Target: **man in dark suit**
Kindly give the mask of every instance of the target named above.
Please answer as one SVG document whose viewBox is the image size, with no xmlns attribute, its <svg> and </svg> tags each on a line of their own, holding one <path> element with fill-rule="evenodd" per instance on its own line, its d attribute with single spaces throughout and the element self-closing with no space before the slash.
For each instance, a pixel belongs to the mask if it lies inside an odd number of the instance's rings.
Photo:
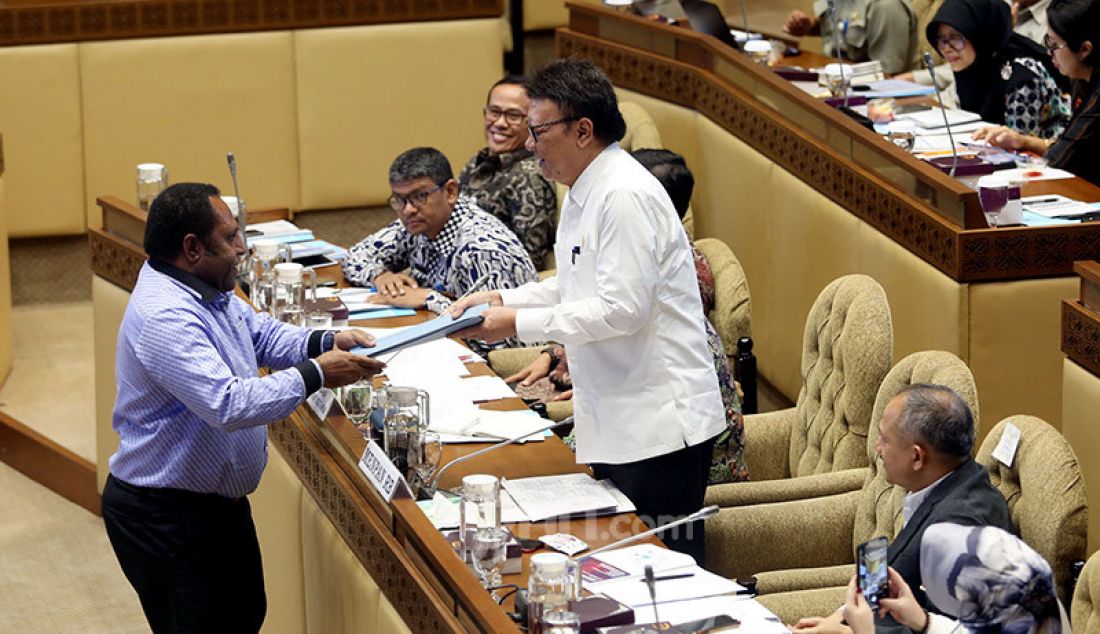
<svg viewBox="0 0 1100 634">
<path fill-rule="evenodd" d="M 990 482 L 987 471 L 971 457 L 975 433 L 972 415 L 966 403 L 951 389 L 943 386 L 918 384 L 905 387 L 887 404 L 879 424 L 880 435 L 876 445 L 886 480 L 907 490 L 903 507 L 903 527 L 888 548 L 888 562 L 905 580 L 922 606 L 932 610 L 921 587 L 920 556 L 921 538 L 926 527 L 939 522 L 950 522 L 963 525 L 990 525 L 1015 533 L 1004 497 Z M 848 631 L 842 621 L 843 613 L 839 611 L 823 619 L 805 619 L 796 626 L 794 631 L 816 633 Z M 876 632 L 909 631 L 890 619 L 876 619 Z"/>
</svg>

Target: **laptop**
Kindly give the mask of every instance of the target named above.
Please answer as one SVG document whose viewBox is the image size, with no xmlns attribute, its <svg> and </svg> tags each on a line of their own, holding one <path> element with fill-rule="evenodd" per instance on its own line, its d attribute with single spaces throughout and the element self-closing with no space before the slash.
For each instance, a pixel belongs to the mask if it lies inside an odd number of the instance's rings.
<svg viewBox="0 0 1100 634">
<path fill-rule="evenodd" d="M 712 3 L 704 0 L 681 0 L 681 5 L 693 30 L 713 36 L 724 43 L 735 48 L 740 48 L 719 8 Z"/>
</svg>

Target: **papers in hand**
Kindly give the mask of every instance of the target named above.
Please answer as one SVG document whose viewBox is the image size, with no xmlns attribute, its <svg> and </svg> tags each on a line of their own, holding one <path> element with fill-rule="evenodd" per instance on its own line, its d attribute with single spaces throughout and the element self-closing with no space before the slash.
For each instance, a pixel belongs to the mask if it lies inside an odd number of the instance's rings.
<svg viewBox="0 0 1100 634">
<path fill-rule="evenodd" d="M 430 321 L 409 327 L 394 335 L 379 339 L 374 347 L 367 347 L 357 346 L 349 351 L 359 354 L 374 356 L 396 351 L 416 344 L 441 338 L 469 327 L 475 326 L 483 321 L 482 313 L 490 306 L 486 303 L 468 308 L 459 318 L 453 319 L 446 313 Z"/>
</svg>

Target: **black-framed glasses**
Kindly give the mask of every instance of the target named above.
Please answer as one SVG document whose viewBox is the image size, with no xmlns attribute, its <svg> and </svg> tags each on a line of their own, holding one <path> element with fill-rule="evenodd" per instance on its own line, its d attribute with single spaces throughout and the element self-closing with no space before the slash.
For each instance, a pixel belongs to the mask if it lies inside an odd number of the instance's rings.
<svg viewBox="0 0 1100 634">
<path fill-rule="evenodd" d="M 957 52 L 962 51 L 966 44 L 967 40 L 962 34 L 953 34 L 946 36 L 940 36 L 936 38 L 936 45 L 938 50 L 942 51 L 949 47 Z"/>
<path fill-rule="evenodd" d="M 486 123 L 494 123 L 503 116 L 506 122 L 510 125 L 519 125 L 528 117 L 521 110 L 515 109 L 502 110 L 498 108 L 490 106 L 485 106 L 483 110 L 484 119 Z"/>
<path fill-rule="evenodd" d="M 443 185 L 436 185 L 435 187 L 412 193 L 406 196 L 402 196 L 397 194 L 392 194 L 387 200 L 393 210 L 399 212 L 403 210 L 407 204 L 411 203 L 416 209 L 421 209 L 426 202 L 429 196 L 443 187 Z"/>
<path fill-rule="evenodd" d="M 578 120 L 580 117 L 566 117 L 532 126 L 528 126 L 529 133 L 533 141 L 537 144 L 539 135 L 540 134 L 554 125 L 563 123 L 567 123 Z"/>
<path fill-rule="evenodd" d="M 1054 42 L 1052 38 L 1048 35 L 1044 35 L 1043 41 L 1043 45 L 1049 55 L 1053 55 L 1055 51 L 1056 51 L 1067 46 L 1067 43 L 1058 44 Z"/>
</svg>

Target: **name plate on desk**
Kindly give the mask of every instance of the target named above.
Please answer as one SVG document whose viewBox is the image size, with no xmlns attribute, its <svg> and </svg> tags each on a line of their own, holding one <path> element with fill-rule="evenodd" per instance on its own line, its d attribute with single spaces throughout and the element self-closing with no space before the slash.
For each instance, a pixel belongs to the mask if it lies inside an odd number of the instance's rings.
<svg viewBox="0 0 1100 634">
<path fill-rule="evenodd" d="M 395 498 L 412 498 L 411 490 L 405 479 L 385 454 L 379 443 L 369 442 L 359 463 L 360 468 L 377 491 L 388 502 Z"/>
<path fill-rule="evenodd" d="M 335 399 L 335 394 L 331 389 L 323 387 L 307 398 L 307 402 L 309 406 L 319 419 L 324 420 L 326 417 Z"/>
</svg>

